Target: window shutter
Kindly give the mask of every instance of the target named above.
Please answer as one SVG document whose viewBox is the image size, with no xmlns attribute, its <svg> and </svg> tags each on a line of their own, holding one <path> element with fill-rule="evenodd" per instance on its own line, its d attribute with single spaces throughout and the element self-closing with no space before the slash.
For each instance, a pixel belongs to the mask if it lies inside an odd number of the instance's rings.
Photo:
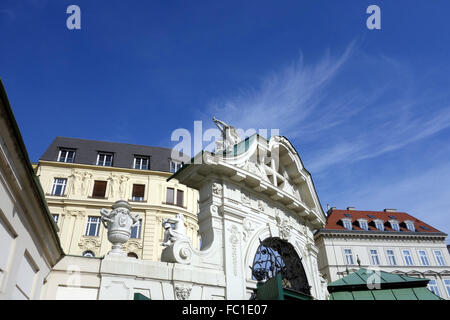
<svg viewBox="0 0 450 320">
<path fill-rule="evenodd" d="M 134 184 L 133 187 L 132 196 L 135 197 L 142 197 L 143 199 L 145 190 L 145 185 L 139 184 Z"/>
<path fill-rule="evenodd" d="M 105 181 L 95 181 L 94 184 L 93 192 L 92 197 L 96 197 L 103 198 L 105 197 L 106 191 L 107 182 Z"/>
<path fill-rule="evenodd" d="M 175 203 L 174 202 L 174 189 L 172 188 L 167 188 L 166 197 L 166 203 L 171 204 Z"/>
<path fill-rule="evenodd" d="M 183 207 L 184 193 L 182 190 L 177 190 L 177 205 Z"/>
</svg>

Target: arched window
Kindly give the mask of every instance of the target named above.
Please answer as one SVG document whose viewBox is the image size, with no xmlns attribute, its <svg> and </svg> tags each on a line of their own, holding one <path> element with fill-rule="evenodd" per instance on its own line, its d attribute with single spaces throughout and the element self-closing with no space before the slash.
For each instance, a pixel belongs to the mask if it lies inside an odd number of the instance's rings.
<svg viewBox="0 0 450 320">
<path fill-rule="evenodd" d="M 126 255 L 129 257 L 138 259 L 138 258 L 137 254 L 133 252 L 130 252 Z"/>
<path fill-rule="evenodd" d="M 288 242 L 279 238 L 268 238 L 261 242 L 261 243 L 257 250 L 252 267 L 252 278 L 260 282 L 264 282 L 281 272 L 282 275 L 283 287 L 310 295 L 310 287 L 308 283 L 305 271 L 300 258 L 297 254 L 293 246 Z"/>
<path fill-rule="evenodd" d="M 87 257 L 95 257 L 95 255 L 92 251 L 88 250 L 86 252 L 85 250 L 82 254 L 82 256 Z"/>
</svg>

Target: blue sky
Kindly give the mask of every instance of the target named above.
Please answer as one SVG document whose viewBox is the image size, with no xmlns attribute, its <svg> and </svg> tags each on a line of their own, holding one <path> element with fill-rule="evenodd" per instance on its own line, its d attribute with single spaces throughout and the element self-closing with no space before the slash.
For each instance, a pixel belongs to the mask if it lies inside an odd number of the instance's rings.
<svg viewBox="0 0 450 320">
<path fill-rule="evenodd" d="M 275 1 L 167 1 L 1 0 L 0 5 L 0 73 L 32 161 L 37 161 L 55 136 L 64 136 L 170 147 L 171 132 L 179 127 L 193 130 L 193 120 L 204 120 L 204 128 L 214 126 L 210 119 L 213 115 L 240 128 L 276 128 L 293 142 L 308 170 L 312 173 L 322 205 L 343 208 L 351 206 L 364 210 L 391 208 L 409 212 L 445 232 L 450 233 L 449 209 L 450 205 L 450 81 L 450 25 L 447 21 L 450 4 L 449 0 L 421 1 L 347 1 L 343 0 Z M 365 9 L 373 3 L 381 7 L 381 30 L 367 30 Z M 81 7 L 81 30 L 68 30 L 66 9 L 71 3 Z"/>
</svg>

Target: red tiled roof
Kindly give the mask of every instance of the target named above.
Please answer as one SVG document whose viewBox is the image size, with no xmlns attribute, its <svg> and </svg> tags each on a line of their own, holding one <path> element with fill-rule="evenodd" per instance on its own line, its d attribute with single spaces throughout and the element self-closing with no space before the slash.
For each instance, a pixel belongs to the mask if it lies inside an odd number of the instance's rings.
<svg viewBox="0 0 450 320">
<path fill-rule="evenodd" d="M 328 230 L 347 230 L 343 225 L 341 219 L 348 218 L 352 219 L 353 230 L 365 231 L 359 225 L 358 219 L 366 219 L 368 223 L 369 231 L 380 231 L 375 227 L 374 220 L 380 219 L 384 221 L 384 231 L 396 231 L 390 226 L 389 220 L 394 220 L 390 216 L 394 217 L 399 223 L 400 231 L 411 232 L 406 227 L 404 221 L 408 220 L 413 221 L 416 232 L 426 232 L 430 233 L 437 232 L 441 232 L 424 222 L 416 218 L 405 212 L 377 211 L 342 210 L 336 209 L 332 209 L 327 219 L 327 223 L 324 228 Z"/>
</svg>

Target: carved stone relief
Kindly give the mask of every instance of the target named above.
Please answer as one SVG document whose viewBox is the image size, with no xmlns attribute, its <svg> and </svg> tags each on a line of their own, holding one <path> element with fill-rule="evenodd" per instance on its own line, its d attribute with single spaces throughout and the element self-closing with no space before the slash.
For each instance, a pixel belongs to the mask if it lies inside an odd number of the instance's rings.
<svg viewBox="0 0 450 320">
<path fill-rule="evenodd" d="M 175 287 L 175 295 L 178 301 L 179 300 L 188 300 L 190 296 L 192 290 L 192 286 L 190 285 L 180 284 L 176 284 Z"/>
<path fill-rule="evenodd" d="M 238 251 L 240 240 L 240 233 L 236 225 L 232 225 L 228 230 L 230 233 L 229 241 L 230 241 L 232 248 L 232 254 L 233 270 L 233 274 L 238 277 Z"/>
</svg>

